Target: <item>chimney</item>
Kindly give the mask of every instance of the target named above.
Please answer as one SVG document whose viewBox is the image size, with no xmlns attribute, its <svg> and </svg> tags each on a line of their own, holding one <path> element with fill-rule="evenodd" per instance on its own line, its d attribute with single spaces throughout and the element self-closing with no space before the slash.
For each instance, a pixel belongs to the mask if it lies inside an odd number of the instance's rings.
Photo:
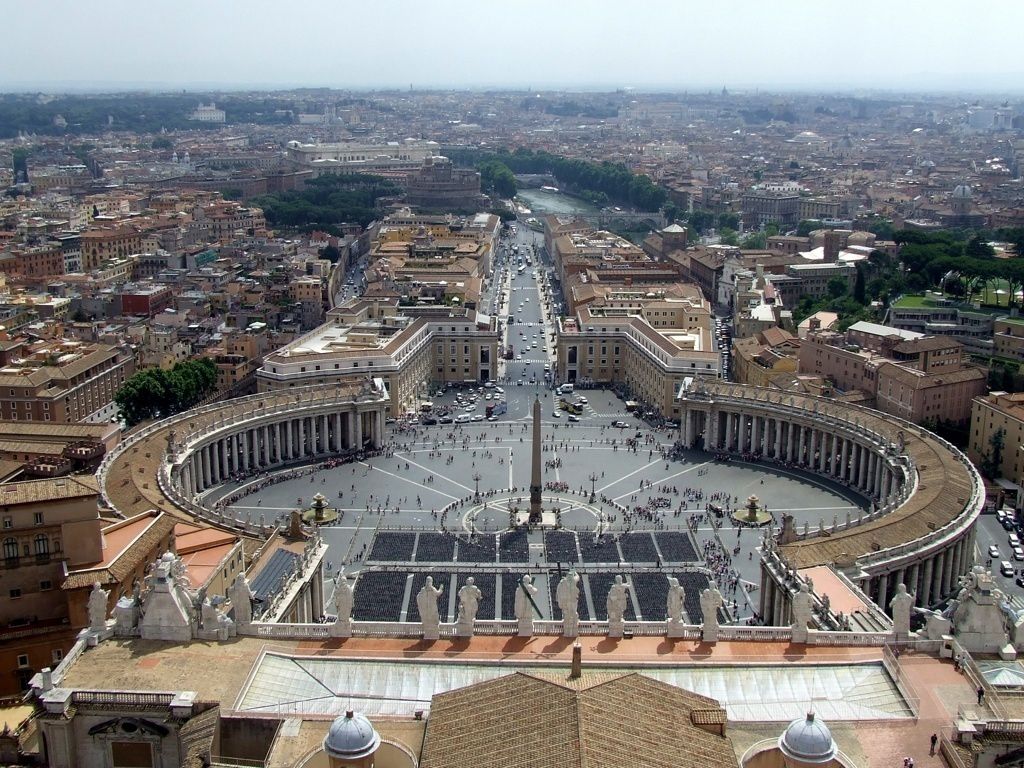
<svg viewBox="0 0 1024 768">
<path fill-rule="evenodd" d="M 572 661 L 570 675 L 570 679 L 579 679 L 581 676 L 582 654 L 582 647 L 578 640 L 573 646 Z"/>
<path fill-rule="evenodd" d="M 809 331 L 813 332 L 820 330 L 821 324 L 820 318 L 812 316 L 809 320 Z"/>
</svg>

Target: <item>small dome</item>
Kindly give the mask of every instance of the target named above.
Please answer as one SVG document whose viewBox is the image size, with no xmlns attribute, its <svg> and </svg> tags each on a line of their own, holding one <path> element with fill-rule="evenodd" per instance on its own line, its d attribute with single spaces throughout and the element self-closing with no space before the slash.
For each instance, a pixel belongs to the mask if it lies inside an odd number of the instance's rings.
<svg viewBox="0 0 1024 768">
<path fill-rule="evenodd" d="M 356 760 L 375 753 L 381 742 L 380 737 L 366 717 L 349 710 L 345 715 L 334 720 L 323 743 L 324 750 L 330 757 L 346 760 Z"/>
<path fill-rule="evenodd" d="M 972 199 L 972 192 L 970 187 L 965 184 L 960 184 L 952 191 L 952 197 L 956 199 Z"/>
<path fill-rule="evenodd" d="M 829 729 L 823 721 L 816 719 L 813 712 L 809 712 L 805 718 L 792 721 L 779 739 L 779 748 L 787 758 L 803 763 L 814 764 L 823 764 L 831 762 L 836 756 L 837 751 Z"/>
</svg>

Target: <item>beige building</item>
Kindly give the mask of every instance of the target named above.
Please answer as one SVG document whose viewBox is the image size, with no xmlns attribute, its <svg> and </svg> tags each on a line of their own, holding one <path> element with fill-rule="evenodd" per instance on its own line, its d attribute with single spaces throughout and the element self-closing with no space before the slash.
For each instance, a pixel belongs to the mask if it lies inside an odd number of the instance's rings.
<svg viewBox="0 0 1024 768">
<path fill-rule="evenodd" d="M 128 351 L 111 346 L 67 340 L 33 342 L 15 342 L 5 345 L 0 353 L 0 418 L 13 421 L 34 421 L 63 423 L 87 421 L 108 421 L 117 413 L 113 399 L 116 391 L 135 370 L 134 358 Z"/>
<path fill-rule="evenodd" d="M 1017 360 L 1024 361 L 1024 319 L 1017 317 L 1005 317 L 995 320 L 993 330 L 994 352 L 996 356 Z"/>
<path fill-rule="evenodd" d="M 786 330 L 779 328 L 769 328 L 750 337 L 734 340 L 732 347 L 733 351 L 733 380 L 739 383 L 761 386 L 771 386 L 771 381 L 781 374 L 791 376 L 797 372 L 799 365 L 797 356 L 800 348 L 800 340 Z"/>
<path fill-rule="evenodd" d="M 970 418 L 972 399 L 985 391 L 986 379 L 984 371 L 965 362 L 962 345 L 946 337 L 931 337 L 865 322 L 857 322 L 844 334 L 825 331 L 810 332 L 799 349 L 800 372 L 826 377 L 842 392 L 849 393 L 858 390 L 864 393 L 868 403 L 887 413 L 921 424 L 933 422 L 966 423 Z"/>
<path fill-rule="evenodd" d="M 392 415 L 397 416 L 410 409 L 416 409 L 418 402 L 428 396 L 432 386 L 450 383 L 484 382 L 496 377 L 499 339 L 495 320 L 471 310 L 454 307 L 402 307 L 397 299 L 355 299 L 329 312 L 327 324 L 268 355 L 257 372 L 257 388 L 261 392 L 313 385 L 330 384 L 346 380 L 365 380 L 367 376 L 381 378 L 390 394 Z"/>
<path fill-rule="evenodd" d="M 645 296 L 622 306 L 583 306 L 574 317 L 560 319 L 558 327 L 556 381 L 581 385 L 608 384 L 624 385 L 631 397 L 658 411 L 668 419 L 674 412 L 677 393 L 686 378 L 699 375 L 717 378 L 720 374 L 720 354 L 714 349 L 710 305 L 701 298 L 649 298 Z"/>
<path fill-rule="evenodd" d="M 998 475 L 1024 487 L 1024 393 L 993 392 L 974 398 L 967 456 L 978 466 L 994 459 L 993 452 L 993 437 L 1001 430 L 1003 446 L 998 464 Z"/>
</svg>

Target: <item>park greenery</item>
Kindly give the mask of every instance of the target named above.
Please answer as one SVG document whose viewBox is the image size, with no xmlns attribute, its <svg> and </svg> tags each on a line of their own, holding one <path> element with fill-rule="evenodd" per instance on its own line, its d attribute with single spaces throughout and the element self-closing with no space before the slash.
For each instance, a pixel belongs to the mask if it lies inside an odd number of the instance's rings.
<svg viewBox="0 0 1024 768">
<path fill-rule="evenodd" d="M 114 400 L 119 409 L 119 416 L 129 427 L 142 421 L 166 417 L 188 409 L 198 404 L 215 390 L 217 378 L 217 368 L 209 357 L 176 363 L 170 370 L 154 367 L 143 369 L 127 379 L 115 394 Z"/>
<path fill-rule="evenodd" d="M 334 234 L 338 234 L 338 225 L 345 223 L 356 223 L 364 227 L 381 215 L 377 202 L 384 197 L 393 197 L 401 194 L 401 190 L 394 182 L 378 176 L 354 174 L 323 175 L 307 181 L 304 189 L 264 195 L 253 199 L 252 203 L 262 208 L 268 224 L 273 227 L 286 227 L 304 229 L 316 228 Z"/>
<path fill-rule="evenodd" d="M 605 161 L 600 163 L 557 155 L 543 150 L 534 150 L 521 147 L 511 152 L 507 150 L 487 151 L 468 149 L 449 150 L 452 161 L 462 165 L 470 165 L 481 169 L 482 183 L 486 184 L 483 168 L 488 166 L 504 178 L 503 166 L 512 174 L 545 174 L 553 176 L 565 190 L 599 206 L 611 204 L 626 205 L 642 211 L 660 211 L 667 199 L 667 192 L 644 174 L 635 174 L 622 164 Z"/>
<path fill-rule="evenodd" d="M 794 322 L 798 323 L 811 314 L 823 310 L 837 312 L 840 316 L 840 331 L 860 320 L 881 320 L 890 304 L 902 295 L 906 301 L 929 290 L 938 291 L 951 298 L 1006 310 L 1020 303 L 1017 295 L 1024 286 L 1024 259 L 1015 255 L 1024 253 L 1024 229 L 1002 229 L 992 234 L 1013 246 L 1014 253 L 1007 257 L 998 257 L 994 249 L 977 233 L 954 230 L 922 231 L 901 229 L 892 235 L 900 247 L 900 257 L 891 257 L 881 250 L 874 250 L 867 260 L 858 263 L 856 278 L 851 288 L 839 277 L 828 284 L 828 295 L 816 300 L 804 296 L 793 310 Z M 995 374 L 1000 381 L 1013 382 L 1020 373 L 1015 369 Z"/>
</svg>

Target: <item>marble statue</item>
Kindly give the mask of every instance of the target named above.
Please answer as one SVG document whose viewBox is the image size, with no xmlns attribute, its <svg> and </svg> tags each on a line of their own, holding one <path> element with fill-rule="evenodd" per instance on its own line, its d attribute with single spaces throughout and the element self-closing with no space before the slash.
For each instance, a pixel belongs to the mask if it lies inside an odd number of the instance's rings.
<svg viewBox="0 0 1024 768">
<path fill-rule="evenodd" d="M 437 601 L 444 591 L 434 586 L 432 576 L 427 576 L 424 584 L 416 597 L 417 605 L 420 615 L 424 639 L 431 640 L 438 640 L 440 621 Z"/>
<path fill-rule="evenodd" d="M 808 626 L 813 620 L 812 610 L 813 606 L 813 597 L 810 592 L 808 582 L 803 582 L 796 593 L 791 597 L 793 643 L 806 643 L 808 639 Z"/>
<path fill-rule="evenodd" d="M 458 612 L 456 626 L 456 635 L 461 636 L 472 636 L 474 624 L 483 592 L 476 586 L 474 577 L 468 577 L 465 584 L 458 592 Z"/>
<path fill-rule="evenodd" d="M 616 575 L 615 579 L 609 590 L 606 600 L 606 608 L 609 626 L 609 637 L 622 637 L 624 615 L 627 605 L 628 598 L 627 594 L 628 586 L 621 575 Z"/>
<path fill-rule="evenodd" d="M 685 592 L 683 587 L 679 583 L 678 577 L 669 577 L 668 581 L 669 585 L 666 600 L 666 611 L 668 626 L 668 634 L 670 637 L 680 635 L 683 624 L 683 606 L 685 602 Z"/>
<path fill-rule="evenodd" d="M 87 606 L 89 622 L 89 630 L 96 632 L 103 632 L 106 628 L 108 591 L 103 590 L 99 582 L 94 582 L 92 591 L 90 593 Z"/>
<path fill-rule="evenodd" d="M 893 631 L 898 639 L 907 639 L 910 632 L 910 616 L 914 601 L 914 596 L 908 592 L 905 584 L 899 583 L 896 593 L 889 604 L 893 621 Z"/>
<path fill-rule="evenodd" d="M 351 616 L 353 608 L 354 598 L 354 589 L 347 578 L 342 574 L 339 573 L 335 583 L 334 597 L 335 611 L 338 621 L 345 622 L 351 622 Z"/>
<path fill-rule="evenodd" d="M 578 631 L 579 613 L 578 609 L 580 575 L 574 570 L 570 570 L 559 582 L 556 589 L 556 602 L 562 614 L 563 622 L 563 637 L 577 637 Z"/>
<path fill-rule="evenodd" d="M 234 620 L 237 626 L 247 625 L 253 622 L 252 604 L 253 594 L 247 578 L 240 572 L 227 591 L 234 613 Z"/>
<path fill-rule="evenodd" d="M 537 587 L 533 586 L 533 580 L 531 576 L 524 574 L 516 591 L 514 604 L 515 614 L 518 624 L 518 635 L 523 636 L 531 636 L 533 632 L 534 608 L 534 597 L 538 591 Z"/>
<path fill-rule="evenodd" d="M 147 578 L 149 589 L 144 598 L 144 609 L 139 625 L 140 636 L 145 640 L 155 640 L 177 642 L 188 642 L 194 638 L 198 622 L 193 602 L 196 596 L 177 580 L 183 577 L 179 559 L 173 552 L 167 551 L 155 563 L 151 574 Z"/>
<path fill-rule="evenodd" d="M 204 595 L 203 600 L 199 609 L 199 619 L 202 626 L 197 633 L 198 637 L 202 639 L 225 641 L 236 634 L 235 624 Z"/>
<path fill-rule="evenodd" d="M 337 618 L 331 625 L 330 632 L 332 637 L 350 637 L 352 628 L 352 614 L 354 599 L 354 588 L 343 573 L 339 573 L 335 580 L 335 587 L 333 599 Z"/>
<path fill-rule="evenodd" d="M 703 617 L 702 630 L 702 639 L 706 642 L 717 642 L 719 627 L 718 611 L 723 604 L 723 598 L 716 585 L 713 584 L 701 592 L 700 603 Z"/>
</svg>

